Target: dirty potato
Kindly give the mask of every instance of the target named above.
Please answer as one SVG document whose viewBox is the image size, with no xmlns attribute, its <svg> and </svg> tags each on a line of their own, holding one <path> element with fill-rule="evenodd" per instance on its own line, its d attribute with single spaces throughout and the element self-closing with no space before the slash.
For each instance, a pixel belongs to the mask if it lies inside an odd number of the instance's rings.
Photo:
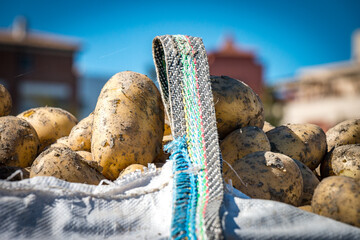
<svg viewBox="0 0 360 240">
<path fill-rule="evenodd" d="M 260 151 L 270 151 L 271 147 L 266 135 L 260 128 L 252 126 L 248 126 L 234 131 L 224 138 L 222 142 L 220 143 L 220 147 L 223 159 L 223 160 L 227 162 L 223 164 L 228 164 L 232 165 L 235 161 L 245 156 L 250 153 Z"/>
<path fill-rule="evenodd" d="M 144 165 L 140 164 L 131 164 L 131 165 L 127 167 L 120 173 L 119 177 L 122 177 L 128 174 L 136 171 L 137 170 L 143 172 L 145 167 Z"/>
<path fill-rule="evenodd" d="M 327 143 L 328 147 L 328 151 L 337 146 L 339 146 L 349 144 L 355 144 L 360 143 L 360 119 L 350 119 L 352 120 L 347 120 L 342 122 L 331 128 L 326 132 Z"/>
<path fill-rule="evenodd" d="M 77 151 L 81 151 L 79 150 L 86 151 L 91 151 L 91 139 L 92 133 L 93 117 L 93 113 L 90 114 L 90 115 L 80 121 L 77 125 L 73 127 L 68 137 L 68 143 L 72 150 Z"/>
<path fill-rule="evenodd" d="M 305 205 L 298 207 L 299 209 L 309 212 L 313 213 L 311 205 Z"/>
<path fill-rule="evenodd" d="M 0 118 L 0 164 L 5 166 L 20 167 L 24 168 L 30 166 L 32 162 L 33 162 L 37 155 L 40 142 L 37 134 L 34 128 L 26 121 L 20 118 L 12 116 L 4 116 Z"/>
<path fill-rule="evenodd" d="M 49 107 L 41 107 L 28 110 L 18 115 L 18 117 L 23 119 L 29 122 L 33 126 L 37 133 L 39 137 L 40 143 L 40 152 L 47 146 L 53 143 L 58 139 L 65 136 L 68 136 L 71 130 L 78 122 L 76 118 L 70 113 L 64 110 L 59 108 Z"/>
<path fill-rule="evenodd" d="M 52 144 L 46 147 L 44 150 L 51 147 L 66 147 L 70 148 L 70 145 L 68 141 L 68 136 L 63 136 L 65 137 L 62 137 L 58 139 Z"/>
<path fill-rule="evenodd" d="M 275 128 L 275 126 L 274 126 L 268 122 L 266 121 L 264 121 L 264 125 L 262 129 L 263 129 L 264 132 L 267 132 Z"/>
<path fill-rule="evenodd" d="M 247 85 L 241 81 L 225 76 L 211 76 L 211 84 L 215 109 L 219 138 L 221 139 L 225 138 L 228 134 L 237 129 L 247 126 L 256 126 L 262 129 L 264 122 L 264 116 L 263 105 L 257 94 Z"/>
<path fill-rule="evenodd" d="M 147 165 L 147 163 L 153 162 L 159 154 L 162 146 L 162 141 L 164 129 L 164 112 L 160 94 L 154 83 L 145 75 L 129 71 L 125 71 L 114 75 L 105 85 L 101 92 L 94 112 L 93 129 L 91 143 L 91 150 L 94 160 L 98 162 L 103 168 L 102 172 L 105 177 L 111 180 L 115 180 L 123 169 L 130 165 L 135 163 Z"/>
<path fill-rule="evenodd" d="M 223 174 L 225 180 L 231 179 L 234 186 L 245 194 L 253 198 L 258 198 L 263 199 L 274 200 L 298 206 L 300 204 L 303 190 L 303 181 L 301 173 L 298 167 L 291 158 L 280 153 L 275 153 L 267 151 L 263 151 L 259 152 L 251 153 L 236 161 L 232 165 L 233 170 L 225 164 L 223 166 Z"/>
<path fill-rule="evenodd" d="M 314 213 L 327 217 L 349 224 L 360 227 L 360 182 L 352 178 L 344 176 L 333 176 L 325 178 L 321 181 L 315 190 L 312 201 L 311 205 Z"/>
<path fill-rule="evenodd" d="M 99 164 L 99 163 L 93 160 L 92 155 L 90 152 L 86 151 L 75 151 L 76 153 L 80 155 L 87 164 L 91 167 L 95 169 L 101 173 L 103 169 L 102 168 Z"/>
<path fill-rule="evenodd" d="M 302 162 L 312 170 L 314 170 L 320 163 L 327 151 L 326 136 L 323 130 L 319 126 L 312 124 L 285 124 L 277 127 L 271 130 L 266 133 L 271 145 L 271 151 L 276 152 L 282 153 L 294 159 L 298 160 Z"/>
<path fill-rule="evenodd" d="M 163 134 L 164 136 L 169 135 L 173 134 L 171 133 L 171 129 L 170 125 L 171 125 L 169 120 L 165 117 L 164 124 L 164 134 Z M 165 113 L 165 116 L 167 115 Z"/>
<path fill-rule="evenodd" d="M 335 176 L 333 175 L 342 176 L 346 176 L 354 178 L 360 180 L 360 144 L 347 144 L 349 145 L 344 145 L 333 148 L 326 156 L 321 164 L 321 169 L 320 167 L 322 177 Z"/>
<path fill-rule="evenodd" d="M 86 164 L 81 156 L 73 151 L 69 148 L 65 147 L 53 147 L 44 151 L 36 158 L 31 167 L 30 178 L 38 176 L 52 176 L 66 181 L 80 183 L 92 184 L 97 185 L 104 177 L 97 171 Z"/>
<path fill-rule="evenodd" d="M 10 94 L 6 88 L 1 84 L 0 85 L 0 117 L 9 115 L 12 109 L 12 100 Z"/>
<path fill-rule="evenodd" d="M 311 200 L 315 189 L 319 183 L 319 180 L 312 170 L 307 167 L 306 165 L 301 162 L 297 160 L 293 159 L 299 168 L 301 172 L 303 181 L 303 187 L 302 200 L 300 204 L 301 205 L 306 205 L 311 204 Z"/>
</svg>

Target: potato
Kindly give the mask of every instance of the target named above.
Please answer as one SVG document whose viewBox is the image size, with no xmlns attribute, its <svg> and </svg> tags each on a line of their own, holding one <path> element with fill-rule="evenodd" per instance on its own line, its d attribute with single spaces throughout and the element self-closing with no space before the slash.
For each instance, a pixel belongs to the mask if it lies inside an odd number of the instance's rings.
<svg viewBox="0 0 360 240">
<path fill-rule="evenodd" d="M 86 160 L 88 162 L 94 161 L 93 160 L 91 152 L 85 151 L 80 150 L 82 151 L 74 151 L 85 159 L 83 160 Z"/>
<path fill-rule="evenodd" d="M 321 164 L 321 169 L 320 167 L 322 177 L 335 176 L 333 175 L 342 176 L 346 176 L 358 179 L 360 180 L 360 144 L 350 144 L 348 145 L 344 145 L 333 148 L 326 156 Z"/>
<path fill-rule="evenodd" d="M 326 178 L 321 181 L 315 190 L 312 201 L 311 205 L 314 213 L 324 216 L 346 223 L 359 227 L 360 227 L 360 182 L 352 178 L 344 176 L 332 176 Z"/>
<path fill-rule="evenodd" d="M 220 147 L 223 159 L 229 164 L 231 165 L 237 160 L 245 156 L 250 153 L 260 151 L 270 151 L 271 147 L 266 135 L 260 128 L 252 126 L 248 126 L 234 131 L 224 138 L 224 140 L 220 143 Z"/>
<path fill-rule="evenodd" d="M 32 164 L 30 174 L 30 178 L 38 176 L 52 176 L 66 181 L 73 182 L 91 184 L 97 185 L 104 177 L 97 171 L 86 164 L 81 156 L 73 151 L 69 148 L 65 147 L 54 147 L 46 150 L 39 155 Z"/>
<path fill-rule="evenodd" d="M 313 213 L 311 205 L 305 205 L 298 207 L 298 208 L 303 210 L 309 212 Z"/>
<path fill-rule="evenodd" d="M 76 151 L 76 153 L 80 155 L 83 158 L 84 162 L 85 162 L 91 167 L 95 169 L 101 173 L 103 169 L 102 168 L 99 164 L 99 163 L 93 160 L 92 155 L 90 152 L 86 151 Z"/>
<path fill-rule="evenodd" d="M 146 166 L 139 164 L 132 164 L 127 167 L 120 173 L 119 177 L 122 177 L 128 174 L 137 171 L 135 170 L 140 170 L 142 172 L 144 171 L 144 167 Z"/>
<path fill-rule="evenodd" d="M 171 132 L 170 121 L 166 118 L 168 117 L 165 117 L 164 128 L 164 134 L 163 134 L 164 136 L 169 135 L 173 134 Z"/>
<path fill-rule="evenodd" d="M 298 167 L 293 160 L 289 157 L 279 153 L 275 153 L 267 151 L 263 151 L 259 152 L 251 153 L 233 163 L 232 166 L 233 170 L 226 164 L 223 165 L 223 174 L 225 180 L 231 179 L 234 187 L 238 189 L 250 197 L 264 199 L 279 201 L 297 206 L 300 204 L 303 190 L 303 181 L 301 173 Z M 246 185 L 242 184 L 238 176 L 239 176 Z"/>
<path fill-rule="evenodd" d="M 264 132 L 267 132 L 275 128 L 273 125 L 266 121 L 264 121 L 264 125 L 262 129 L 263 129 Z"/>
<path fill-rule="evenodd" d="M 237 129 L 247 126 L 256 126 L 262 129 L 264 122 L 264 114 L 263 105 L 257 94 L 247 85 L 241 81 L 225 76 L 211 76 L 211 84 L 215 109 L 219 139 L 225 138 L 228 134 Z"/>
<path fill-rule="evenodd" d="M 83 150 L 84 151 L 91 151 L 91 139 L 92 133 L 93 117 L 93 113 L 90 114 L 90 115 L 80 121 L 77 125 L 73 127 L 68 137 L 68 142 L 72 150 L 77 151 Z"/>
<path fill-rule="evenodd" d="M 115 180 L 123 169 L 132 164 L 136 163 L 145 165 L 154 161 L 159 154 L 162 146 L 162 141 L 164 129 L 164 111 L 160 94 L 154 83 L 145 75 L 128 71 L 124 71 L 115 75 L 106 83 L 101 92 L 94 112 L 93 129 L 91 143 L 91 150 L 94 160 L 98 162 L 103 168 L 102 174 L 107 178 L 111 180 Z"/>
<path fill-rule="evenodd" d="M 70 145 L 68 141 L 68 136 L 64 136 L 66 137 L 62 137 L 56 140 L 56 142 L 46 147 L 45 149 L 52 147 L 66 147 L 70 148 Z"/>
<path fill-rule="evenodd" d="M 171 135 L 164 135 L 162 140 L 162 144 L 165 145 L 169 143 L 174 140 L 173 136 Z"/>
<path fill-rule="evenodd" d="M 19 114 L 18 117 L 26 120 L 33 126 L 37 133 L 40 141 L 40 152 L 47 146 L 53 143 L 58 139 L 65 136 L 68 136 L 71 130 L 78 122 L 76 118 L 70 113 L 64 110 L 59 108 L 49 107 L 40 107 L 31 109 Z"/>
<path fill-rule="evenodd" d="M 321 176 L 320 170 L 321 166 L 321 162 L 315 170 L 313 170 L 313 172 L 317 178 L 321 181 L 322 177 Z"/>
<path fill-rule="evenodd" d="M 36 157 L 38 152 L 40 142 L 37 134 L 34 128 L 26 121 L 22 119 L 12 116 L 4 116 L 0 118 L 0 164 L 5 166 L 20 167 L 24 168 L 30 166 Z"/>
<path fill-rule="evenodd" d="M 315 189 L 319 183 L 320 181 L 312 171 L 312 170 L 307 167 L 306 165 L 301 162 L 297 160 L 293 159 L 299 168 L 301 172 L 303 181 L 303 189 L 301 205 L 306 205 L 311 204 L 311 200 Z"/>
<path fill-rule="evenodd" d="M 271 151 L 276 152 L 282 153 L 294 159 L 298 160 L 302 162 L 312 170 L 314 170 L 320 163 L 327 151 L 326 136 L 323 130 L 319 126 L 312 124 L 285 124 L 277 127 L 271 130 L 266 133 L 271 145 Z"/>
<path fill-rule="evenodd" d="M 6 88 L 1 84 L 0 85 L 0 117 L 9 115 L 11 113 L 12 107 L 12 100 L 10 94 Z"/>
<path fill-rule="evenodd" d="M 351 119 L 353 120 L 348 120 L 344 121 L 329 129 L 326 133 L 327 143 L 329 152 L 333 147 L 344 145 L 351 144 L 355 144 L 360 143 L 360 119 Z"/>
</svg>

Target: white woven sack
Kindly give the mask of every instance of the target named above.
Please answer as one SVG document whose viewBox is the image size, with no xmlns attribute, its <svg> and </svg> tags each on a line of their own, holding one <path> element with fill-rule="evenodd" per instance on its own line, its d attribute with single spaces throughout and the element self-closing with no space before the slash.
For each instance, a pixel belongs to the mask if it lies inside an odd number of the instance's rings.
<svg viewBox="0 0 360 240">
<path fill-rule="evenodd" d="M 0 181 L 0 239 L 88 239 L 167 239 L 170 235 L 170 227 L 172 215 L 172 162 L 167 162 L 159 172 L 153 165 L 143 173 L 137 172 L 124 179 L 120 179 L 109 185 L 102 185 L 96 186 L 67 182 L 51 177 L 37 177 L 16 182 Z M 250 199 L 227 184 L 221 214 L 222 224 L 226 239 L 355 239 L 360 237 L 360 229 L 326 218 L 300 210 L 289 205 L 273 201 Z"/>
</svg>

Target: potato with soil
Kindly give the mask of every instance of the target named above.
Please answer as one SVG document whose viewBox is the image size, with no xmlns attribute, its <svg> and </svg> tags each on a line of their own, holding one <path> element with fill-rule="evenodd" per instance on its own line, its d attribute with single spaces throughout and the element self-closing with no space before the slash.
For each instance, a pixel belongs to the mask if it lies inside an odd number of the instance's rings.
<svg viewBox="0 0 360 240">
<path fill-rule="evenodd" d="M 40 141 L 40 152 L 46 147 L 53 143 L 58 139 L 65 136 L 68 136 L 71 130 L 78 122 L 76 118 L 70 113 L 64 110 L 59 108 L 49 107 L 41 107 L 28 110 L 18 115 L 18 117 L 23 119 L 29 122 L 33 126 L 37 133 Z"/>
<path fill-rule="evenodd" d="M 257 94 L 247 85 L 241 81 L 225 76 L 211 76 L 211 84 L 215 109 L 219 138 L 221 139 L 225 138 L 228 134 L 237 129 L 247 126 L 256 126 L 262 129 L 264 122 L 264 114 L 263 105 Z"/>
<path fill-rule="evenodd" d="M 68 140 L 68 136 L 63 136 L 65 137 L 62 137 L 56 140 L 57 141 L 52 144 L 46 147 L 45 149 L 52 147 L 66 147 L 71 148 L 69 143 Z"/>
<path fill-rule="evenodd" d="M 167 118 L 165 114 L 164 125 L 164 134 L 163 134 L 164 136 L 168 135 L 172 135 L 171 131 L 170 122 Z"/>
<path fill-rule="evenodd" d="M 2 116 L 6 116 L 10 114 L 12 109 L 12 100 L 10 94 L 6 88 L 1 84 L 0 85 L 0 117 Z"/>
<path fill-rule="evenodd" d="M 304 205 L 297 208 L 299 208 L 299 209 L 309 212 L 313 213 L 313 211 L 311 205 Z"/>
<path fill-rule="evenodd" d="M 72 150 L 77 151 L 91 151 L 91 139 L 92 133 L 93 117 L 93 113 L 90 114 L 90 115 L 80 121 L 77 125 L 73 127 L 68 137 L 68 143 Z"/>
<path fill-rule="evenodd" d="M 344 176 L 332 176 L 326 178 L 322 180 L 315 190 L 312 201 L 311 205 L 314 213 L 327 217 L 349 224 L 360 227 L 360 182 L 352 178 Z"/>
<path fill-rule="evenodd" d="M 266 121 L 264 121 L 264 125 L 262 129 L 263 129 L 264 132 L 267 132 L 275 128 L 275 126 L 274 126 L 268 122 Z"/>
<path fill-rule="evenodd" d="M 85 162 L 91 167 L 95 169 L 101 173 L 103 169 L 102 168 L 99 164 L 99 163 L 93 160 L 92 155 L 90 152 L 86 151 L 74 151 L 78 154 L 83 158 L 84 162 Z"/>
<path fill-rule="evenodd" d="M 352 120 L 347 120 L 342 122 L 331 128 L 326 132 L 327 143 L 328 147 L 328 151 L 337 146 L 345 145 L 350 144 L 355 144 L 360 143 L 360 119 L 350 119 Z"/>
<path fill-rule="evenodd" d="M 307 167 L 306 165 L 301 162 L 297 160 L 293 159 L 299 168 L 301 172 L 303 181 L 303 189 L 301 205 L 306 205 L 311 204 L 311 200 L 315 189 L 319 183 L 320 182 L 316 175 L 314 174 L 312 170 Z"/>
<path fill-rule="evenodd" d="M 326 156 L 321 164 L 320 168 L 322 177 L 335 176 L 333 175 L 340 176 L 346 176 L 354 178 L 360 180 L 360 144 L 347 144 L 349 145 L 344 145 L 333 148 Z"/>
<path fill-rule="evenodd" d="M 220 147 L 222 155 L 224 161 L 227 161 L 223 164 L 228 164 L 232 165 L 235 161 L 251 153 L 259 151 L 270 151 L 271 147 L 270 148 L 270 143 L 266 135 L 260 128 L 252 126 L 248 126 L 234 131 L 224 138 L 224 140 L 220 143 Z"/>
<path fill-rule="evenodd" d="M 12 116 L 4 116 L 0 118 L 0 165 L 25 168 L 31 165 L 37 155 L 40 143 L 38 136 L 34 128 L 26 121 L 20 118 Z"/>
<path fill-rule="evenodd" d="M 138 164 L 133 164 L 127 167 L 120 173 L 119 177 L 122 177 L 126 175 L 136 171 L 137 170 L 143 172 L 145 167 L 144 165 Z"/>
<path fill-rule="evenodd" d="M 271 130 L 266 133 L 271 145 L 271 151 L 276 152 L 282 153 L 292 158 L 300 161 L 313 170 L 318 166 L 326 153 L 327 149 L 326 136 L 323 130 L 319 126 L 312 124 L 285 124 L 277 127 Z"/>
<path fill-rule="evenodd" d="M 36 158 L 31 167 L 30 178 L 38 176 L 52 176 L 66 181 L 80 183 L 92 184 L 97 185 L 104 177 L 97 171 L 86 164 L 80 155 L 76 153 L 69 148 L 65 147 L 53 147 L 44 151 Z"/>
<path fill-rule="evenodd" d="M 280 153 L 275 153 L 267 151 L 263 151 L 249 154 L 233 163 L 232 166 L 233 170 L 225 164 L 223 166 L 223 173 L 225 181 L 232 180 L 233 186 L 252 198 L 274 200 L 298 206 L 300 204 L 303 190 L 303 181 L 301 173 L 298 167 L 291 158 Z"/>
<path fill-rule="evenodd" d="M 145 165 L 154 161 L 159 154 L 162 146 L 162 141 L 164 129 L 164 111 L 160 94 L 154 83 L 145 75 L 129 71 L 125 71 L 116 74 L 106 83 L 101 92 L 94 112 L 93 129 L 91 143 L 91 151 L 93 156 L 93 160 L 97 161 L 103 168 L 102 172 L 105 177 L 111 180 L 115 180 L 123 169 L 132 164 L 136 163 Z"/>
</svg>

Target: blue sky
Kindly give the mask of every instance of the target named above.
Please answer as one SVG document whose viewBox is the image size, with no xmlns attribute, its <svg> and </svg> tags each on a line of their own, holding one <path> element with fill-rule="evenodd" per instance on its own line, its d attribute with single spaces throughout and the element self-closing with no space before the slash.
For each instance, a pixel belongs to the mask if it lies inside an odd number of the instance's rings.
<svg viewBox="0 0 360 240">
<path fill-rule="evenodd" d="M 151 49 L 152 40 L 156 35 L 171 34 L 184 34 L 202 37 L 207 51 L 215 50 L 224 39 L 225 35 L 232 35 L 240 47 L 256 52 L 259 59 L 265 66 L 265 81 L 269 84 L 273 84 L 279 79 L 291 77 L 301 67 L 346 60 L 351 57 L 351 34 L 356 28 L 360 28 L 360 1 L 352 0 L 282 0 L 262 1 L 258 0 L 238 1 L 135 1 L 65 0 L 59 1 L 37 0 L 0 0 L 0 28 L 5 28 L 10 26 L 16 15 L 25 15 L 29 20 L 31 29 L 63 35 L 72 37 L 82 43 L 82 50 L 76 61 L 77 66 L 82 74 L 111 75 L 122 70 L 130 70 L 146 74 L 153 65 Z"/>
</svg>

